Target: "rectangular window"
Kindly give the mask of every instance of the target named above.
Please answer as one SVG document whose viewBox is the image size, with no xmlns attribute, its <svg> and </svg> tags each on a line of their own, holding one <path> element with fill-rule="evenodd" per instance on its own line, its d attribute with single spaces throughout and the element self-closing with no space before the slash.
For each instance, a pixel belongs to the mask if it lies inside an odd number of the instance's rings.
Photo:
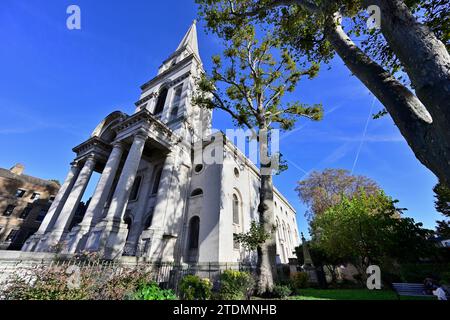
<svg viewBox="0 0 450 320">
<path fill-rule="evenodd" d="M 44 219 L 47 213 L 47 210 L 45 209 L 41 209 L 40 213 L 39 214 L 36 219 L 37 222 L 42 222 Z"/>
<path fill-rule="evenodd" d="M 19 188 L 16 192 L 15 196 L 17 197 L 15 198 L 23 198 L 26 192 L 26 190 L 20 189 Z"/>
<path fill-rule="evenodd" d="M 6 239 L 4 240 L 7 242 L 13 242 L 16 238 L 18 234 L 19 230 L 11 230 Z"/>
<path fill-rule="evenodd" d="M 40 194 L 35 192 L 35 193 L 32 194 L 31 199 L 33 201 L 38 201 L 40 198 Z"/>
<path fill-rule="evenodd" d="M 7 216 L 7 217 L 11 216 L 15 208 L 15 206 L 13 205 L 8 205 L 3 214 L 3 216 Z"/>
<path fill-rule="evenodd" d="M 28 205 L 28 206 L 24 208 L 20 215 L 21 220 L 22 219 L 26 219 L 29 215 L 31 213 L 32 207 L 33 206 Z"/>
</svg>

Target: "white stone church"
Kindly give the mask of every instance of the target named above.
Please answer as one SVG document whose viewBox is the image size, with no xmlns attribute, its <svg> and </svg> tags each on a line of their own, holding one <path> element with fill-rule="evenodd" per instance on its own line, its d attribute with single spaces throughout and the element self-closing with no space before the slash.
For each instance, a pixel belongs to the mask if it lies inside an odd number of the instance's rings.
<svg viewBox="0 0 450 320">
<path fill-rule="evenodd" d="M 259 183 L 258 168 L 221 133 L 211 134 L 212 113 L 191 104 L 191 98 L 195 88 L 195 79 L 203 70 L 198 48 L 196 24 L 194 22 L 174 53 L 162 63 L 157 76 L 142 86 L 142 93 L 133 116 L 118 111 L 111 113 L 99 124 L 89 139 L 73 149 L 76 155 L 66 178 L 39 230 L 27 240 L 22 250 L 30 252 L 61 252 L 70 254 L 88 251 L 97 252 L 107 259 L 115 259 L 122 256 L 137 256 L 147 260 L 184 263 L 221 262 L 254 262 L 254 254 L 246 252 L 239 244 L 233 241 L 233 234 L 248 231 L 251 221 L 258 219 Z M 299 241 L 295 210 L 279 192 L 275 189 L 275 208 L 277 225 L 277 253 L 280 263 L 287 263 Z M 94 171 L 101 175 L 82 222 L 71 229 L 69 227 Z M 206 149 L 220 144 L 223 155 L 223 164 L 207 164 L 194 160 L 195 148 Z"/>
</svg>

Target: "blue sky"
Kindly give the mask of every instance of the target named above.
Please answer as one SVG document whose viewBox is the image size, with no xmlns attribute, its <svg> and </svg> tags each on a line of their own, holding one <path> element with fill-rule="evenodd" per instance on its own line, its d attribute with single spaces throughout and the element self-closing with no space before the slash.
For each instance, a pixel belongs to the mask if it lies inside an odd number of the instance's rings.
<svg viewBox="0 0 450 320">
<path fill-rule="evenodd" d="M 87 0 L 1 0 L 0 5 L 0 102 L 0 167 L 8 168 L 18 162 L 26 164 L 26 174 L 63 181 L 74 156 L 71 149 L 89 137 L 96 125 L 111 111 L 120 110 L 130 114 L 134 112 L 134 103 L 139 97 L 139 86 L 154 77 L 161 62 L 173 52 L 196 15 L 195 4 L 190 0 L 150 1 L 144 0 L 125 1 Z M 344 168 L 374 179 L 392 197 L 400 200 L 400 206 L 408 208 L 407 214 L 431 229 L 441 217 L 434 209 L 432 188 L 438 180 L 415 157 L 389 116 L 376 120 L 368 120 L 369 114 L 379 111 L 381 106 L 358 80 L 350 74 L 337 57 L 331 64 L 331 71 L 325 66 L 316 80 L 302 80 L 293 97 L 304 102 L 324 104 L 326 114 L 323 121 L 315 123 L 305 120 L 300 121 L 295 130 L 281 136 L 281 151 L 290 164 L 289 170 L 275 178 L 275 184 L 297 209 L 300 231 L 307 232 L 307 224 L 303 216 L 306 209 L 299 201 L 295 191 L 296 182 L 312 170 L 321 170 L 327 168 Z M 206 35 L 201 22 L 199 26 L 199 46 L 205 67 L 209 71 L 211 55 L 221 52 L 220 42 L 211 35 Z M 69 31 L 66 27 L 66 8 L 72 4 L 80 5 L 82 17 L 82 30 Z M 214 127 L 222 130 L 233 127 L 230 119 L 224 113 L 214 112 Z M 366 136 L 362 139 L 367 124 Z"/>
</svg>

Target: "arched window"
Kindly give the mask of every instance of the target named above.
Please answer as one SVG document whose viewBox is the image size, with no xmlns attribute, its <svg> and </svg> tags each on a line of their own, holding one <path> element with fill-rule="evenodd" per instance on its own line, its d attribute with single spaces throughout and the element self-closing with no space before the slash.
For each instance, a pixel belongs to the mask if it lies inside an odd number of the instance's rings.
<svg viewBox="0 0 450 320">
<path fill-rule="evenodd" d="M 156 172 L 154 179 L 152 191 L 152 195 L 154 195 L 158 193 L 158 191 L 160 183 L 162 172 L 162 168 L 159 168 Z"/>
<path fill-rule="evenodd" d="M 154 112 L 154 115 L 158 115 L 161 114 L 164 109 L 164 108 L 168 93 L 168 89 L 167 88 L 163 88 L 159 93 L 158 98 Z"/>
<path fill-rule="evenodd" d="M 199 243 L 199 236 L 200 218 L 197 216 L 191 218 L 189 225 L 189 238 L 188 247 L 191 251 L 192 250 L 198 249 Z"/>
<path fill-rule="evenodd" d="M 292 243 L 291 230 L 289 225 L 287 225 L 287 229 L 288 243 L 292 245 L 293 241 Z"/>
<path fill-rule="evenodd" d="M 183 85 L 179 85 L 175 90 L 174 98 L 173 99 L 172 108 L 170 114 L 170 120 L 172 120 L 176 119 L 178 115 L 179 109 L 181 103 L 181 99 L 183 90 Z"/>
<path fill-rule="evenodd" d="M 281 226 L 278 217 L 276 220 L 277 234 L 278 240 L 281 244 L 281 229 L 280 231 Z"/>
<path fill-rule="evenodd" d="M 134 201 L 138 199 L 138 197 L 140 186 L 142 181 L 142 177 L 140 176 L 136 177 L 136 178 L 132 188 L 130 195 L 130 201 Z"/>
<path fill-rule="evenodd" d="M 127 229 L 130 230 L 132 224 L 132 220 L 131 216 L 127 216 L 124 218 L 124 222 L 127 226 Z M 127 214 L 129 214 L 128 212 Z"/>
<path fill-rule="evenodd" d="M 191 193 L 191 197 L 193 197 L 203 195 L 203 190 L 199 188 L 197 189 L 196 189 Z"/>
<path fill-rule="evenodd" d="M 233 223 L 239 225 L 240 223 L 240 215 L 239 211 L 240 203 L 238 196 L 235 194 L 233 194 Z"/>
<path fill-rule="evenodd" d="M 152 224 L 152 223 L 154 208 L 151 208 L 151 209 L 146 220 L 145 219 L 144 230 L 145 230 L 149 229 Z"/>
</svg>

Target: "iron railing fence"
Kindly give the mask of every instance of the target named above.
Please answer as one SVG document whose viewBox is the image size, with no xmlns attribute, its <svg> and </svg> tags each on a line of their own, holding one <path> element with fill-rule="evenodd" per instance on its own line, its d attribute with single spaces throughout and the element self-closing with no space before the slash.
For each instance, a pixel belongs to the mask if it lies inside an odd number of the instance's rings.
<svg viewBox="0 0 450 320">
<path fill-rule="evenodd" d="M 126 262 L 119 260 L 108 261 L 96 260 L 67 259 L 62 260 L 31 262 L 24 261 L 18 262 L 4 263 L 0 264 L 0 289 L 4 288 L 13 279 L 17 279 L 17 277 L 30 283 L 34 281 L 38 272 L 56 270 L 70 274 L 77 272 L 84 277 L 93 277 L 97 281 L 103 281 L 127 271 L 139 270 L 148 273 L 150 279 L 158 283 L 161 287 L 173 290 L 179 294 L 179 284 L 182 278 L 187 275 L 197 275 L 202 278 L 208 278 L 216 287 L 221 274 L 225 270 L 236 270 L 248 272 L 252 274 L 256 274 L 256 266 L 243 263 L 220 263 L 216 262 L 185 264 L 180 264 L 164 262 Z"/>
</svg>

